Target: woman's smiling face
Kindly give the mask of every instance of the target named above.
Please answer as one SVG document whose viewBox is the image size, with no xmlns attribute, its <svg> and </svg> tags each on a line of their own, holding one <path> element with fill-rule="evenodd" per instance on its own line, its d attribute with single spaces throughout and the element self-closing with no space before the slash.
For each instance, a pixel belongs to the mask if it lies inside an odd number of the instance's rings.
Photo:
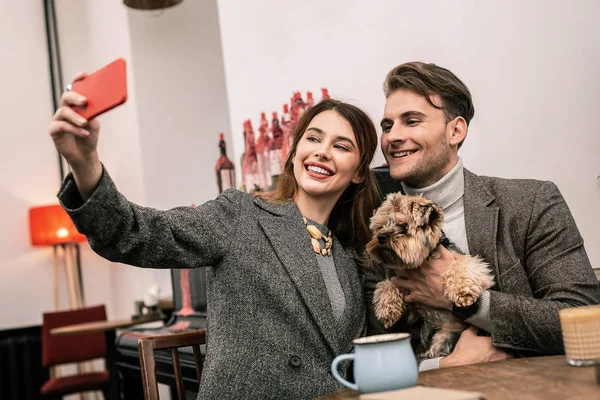
<svg viewBox="0 0 600 400">
<path fill-rule="evenodd" d="M 353 130 L 347 120 L 333 110 L 327 110 L 315 116 L 309 124 L 298 143 L 293 161 L 294 176 L 298 185 L 298 195 L 307 195 L 311 197 L 332 196 L 339 197 L 351 183 L 359 183 L 361 179 L 358 174 L 360 162 L 360 153 Z"/>
</svg>

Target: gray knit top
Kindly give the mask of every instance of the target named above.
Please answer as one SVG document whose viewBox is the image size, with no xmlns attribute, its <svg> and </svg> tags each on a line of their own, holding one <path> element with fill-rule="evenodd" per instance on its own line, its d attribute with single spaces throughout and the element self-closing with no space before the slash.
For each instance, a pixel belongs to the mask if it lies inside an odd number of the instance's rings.
<svg viewBox="0 0 600 400">
<path fill-rule="evenodd" d="M 342 322 L 346 305 L 345 297 L 338 277 L 332 251 L 332 256 L 324 256 L 314 253 L 327 290 L 333 313 L 335 320 L 338 324 Z M 319 229 L 323 235 L 327 236 L 330 230 L 325 226 L 307 218 L 308 224 L 313 225 Z"/>
</svg>

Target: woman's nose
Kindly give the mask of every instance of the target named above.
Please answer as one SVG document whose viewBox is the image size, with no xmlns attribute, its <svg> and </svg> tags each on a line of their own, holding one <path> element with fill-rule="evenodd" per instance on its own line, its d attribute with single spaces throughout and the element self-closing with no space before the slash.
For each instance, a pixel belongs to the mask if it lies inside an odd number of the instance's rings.
<svg viewBox="0 0 600 400">
<path fill-rule="evenodd" d="M 326 149 L 321 149 L 317 151 L 316 150 L 315 155 L 318 159 L 322 159 L 327 160 L 330 158 L 329 153 Z"/>
</svg>

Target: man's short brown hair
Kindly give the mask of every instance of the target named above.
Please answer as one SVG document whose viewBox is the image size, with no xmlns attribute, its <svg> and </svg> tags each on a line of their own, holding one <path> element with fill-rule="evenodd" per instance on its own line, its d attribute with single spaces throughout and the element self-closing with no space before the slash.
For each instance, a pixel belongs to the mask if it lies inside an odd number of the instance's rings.
<svg viewBox="0 0 600 400">
<path fill-rule="evenodd" d="M 392 69 L 388 74 L 384 83 L 384 91 L 386 98 L 392 93 L 397 90 L 404 89 L 414 92 L 422 96 L 434 107 L 443 110 L 447 122 L 459 116 L 465 119 L 467 126 L 468 126 L 475 112 L 470 91 L 467 87 L 458 77 L 448 70 L 432 63 L 414 62 L 409 62 L 398 66 Z M 432 94 L 440 96 L 442 102 L 441 106 L 434 104 L 431 99 Z"/>
</svg>

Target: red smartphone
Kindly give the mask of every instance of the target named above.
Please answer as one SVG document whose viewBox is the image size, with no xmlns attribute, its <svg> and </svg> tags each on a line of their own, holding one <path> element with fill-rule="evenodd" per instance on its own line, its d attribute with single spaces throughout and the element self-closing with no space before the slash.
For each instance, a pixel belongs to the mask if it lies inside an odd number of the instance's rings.
<svg viewBox="0 0 600 400">
<path fill-rule="evenodd" d="M 67 87 L 67 90 L 72 90 L 86 97 L 88 102 L 84 107 L 76 106 L 72 107 L 76 112 L 88 120 L 90 120 L 124 103 L 127 99 L 126 66 L 126 62 L 122 57 L 109 64 L 80 80 L 74 82 Z"/>
</svg>

